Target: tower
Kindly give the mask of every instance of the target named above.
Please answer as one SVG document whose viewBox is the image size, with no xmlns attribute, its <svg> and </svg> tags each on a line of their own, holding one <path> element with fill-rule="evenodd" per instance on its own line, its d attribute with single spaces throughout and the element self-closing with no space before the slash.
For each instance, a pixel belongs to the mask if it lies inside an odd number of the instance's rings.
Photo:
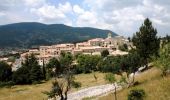
<svg viewBox="0 0 170 100">
<path fill-rule="evenodd" d="M 107 39 L 108 38 L 112 38 L 112 32 L 111 34 L 109 31 Z"/>
</svg>

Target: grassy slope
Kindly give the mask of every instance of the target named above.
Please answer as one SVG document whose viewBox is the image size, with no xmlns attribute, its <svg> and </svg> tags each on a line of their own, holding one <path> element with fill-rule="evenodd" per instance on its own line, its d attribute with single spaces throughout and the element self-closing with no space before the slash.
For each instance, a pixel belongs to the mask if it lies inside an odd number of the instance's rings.
<svg viewBox="0 0 170 100">
<path fill-rule="evenodd" d="M 11 88 L 0 88 L 0 100 L 42 100 L 47 98 L 48 97 L 44 94 L 40 92 L 45 91 L 49 91 L 51 87 L 51 82 L 52 80 L 49 81 L 42 84 L 32 85 L 20 85 L 14 86 Z M 104 75 L 103 73 L 96 72 L 96 76 L 98 77 L 97 83 L 95 80 L 93 76 L 93 74 L 84 74 L 76 75 L 75 78 L 76 81 L 81 82 L 82 86 L 81 88 L 83 88 L 96 85 L 105 84 Z M 73 88 L 70 92 L 76 91 L 78 89 Z"/>
<path fill-rule="evenodd" d="M 170 76 L 169 76 L 165 78 L 160 77 L 160 72 L 159 70 L 155 68 L 152 68 L 147 71 L 141 74 L 140 76 L 136 77 L 136 81 L 137 79 L 141 84 L 133 88 L 140 88 L 144 89 L 147 95 L 146 98 L 148 100 L 170 100 Z M 40 92 L 50 90 L 51 86 L 51 82 L 52 80 L 49 81 L 42 84 L 32 85 L 20 85 L 14 86 L 11 88 L 0 88 L 0 100 L 42 100 L 47 98 L 47 96 Z M 77 90 L 84 88 L 91 86 L 99 85 L 104 84 L 106 83 L 104 79 L 104 74 L 102 73 L 97 72 L 96 75 L 98 78 L 97 83 L 95 80 L 93 76 L 93 74 L 80 74 L 75 76 L 75 80 L 79 82 L 81 82 L 82 85 L 83 86 Z M 125 89 L 118 92 L 118 100 L 127 100 L 127 95 L 129 90 L 132 89 L 132 88 L 128 89 Z M 110 94 L 109 95 L 99 98 L 101 100 L 109 100 L 114 97 L 112 96 L 114 95 Z M 77 89 L 73 88 L 70 92 L 76 91 Z"/>
<path fill-rule="evenodd" d="M 127 97 L 128 93 L 130 90 L 135 88 L 144 89 L 146 93 L 146 97 L 145 100 L 170 100 L 170 76 L 168 76 L 164 78 L 163 79 L 160 75 L 160 71 L 159 70 L 155 68 L 152 68 L 147 71 L 141 74 L 140 77 L 136 77 L 136 81 L 137 79 L 141 84 L 137 86 L 119 91 L 117 95 L 118 99 L 119 100 L 127 100 Z M 107 100 L 114 99 L 113 94 L 110 94 L 100 98 L 100 100 Z"/>
</svg>

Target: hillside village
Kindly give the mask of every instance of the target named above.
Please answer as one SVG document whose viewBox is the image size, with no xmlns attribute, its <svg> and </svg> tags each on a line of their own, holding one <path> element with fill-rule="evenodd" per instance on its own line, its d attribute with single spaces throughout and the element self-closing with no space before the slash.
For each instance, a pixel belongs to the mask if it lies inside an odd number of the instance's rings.
<svg viewBox="0 0 170 100">
<path fill-rule="evenodd" d="M 56 57 L 54 58 L 58 58 L 60 56 L 61 52 L 69 52 L 74 55 L 81 54 L 97 55 L 101 55 L 101 52 L 105 50 L 108 50 L 110 55 L 115 55 L 113 56 L 120 55 L 125 55 L 129 53 L 124 51 L 119 50 L 119 46 L 126 44 L 128 47 L 128 49 L 131 49 L 132 45 L 132 43 L 130 43 L 128 39 L 127 39 L 122 36 L 118 36 L 112 37 L 112 34 L 110 33 L 108 33 L 108 37 L 104 39 L 102 38 L 97 38 L 91 39 L 86 42 L 77 43 L 75 44 L 71 43 L 59 44 L 48 46 L 41 46 L 37 49 L 30 49 L 26 52 L 20 54 L 20 58 L 18 59 L 13 63 L 9 62 L 8 63 L 13 65 L 13 70 L 15 70 L 21 66 L 21 62 L 24 62 L 25 58 L 26 55 L 35 54 L 38 60 L 39 65 L 47 64 L 51 58 Z M 1 60 L 7 61 L 8 58 L 1 58 Z"/>
<path fill-rule="evenodd" d="M 170 100 L 170 36 L 169 32 L 170 22 L 170 12 L 169 8 L 170 2 L 149 0 L 134 0 L 130 1 L 122 0 L 1 0 L 0 3 L 0 100 Z"/>
<path fill-rule="evenodd" d="M 2 57 L 1 56 L 0 61 L 4 61 L 11 65 L 13 70 L 17 70 L 21 65 L 21 62 L 24 62 L 26 55 L 35 54 L 38 60 L 39 65 L 47 64 L 50 59 L 54 57 L 56 58 L 60 58 L 59 57 L 62 52 L 69 52 L 74 55 L 81 54 L 97 55 L 101 55 L 101 52 L 105 50 L 108 50 L 110 55 L 116 56 L 119 55 L 124 55 L 128 54 L 128 52 L 119 50 L 119 46 L 121 46 L 125 44 L 127 45 L 128 49 L 131 49 L 133 46 L 131 42 L 126 38 L 125 38 L 122 36 L 114 36 L 113 38 L 111 33 L 108 33 L 108 34 L 107 38 L 97 38 L 91 39 L 85 42 L 75 43 L 77 44 L 70 43 L 66 43 L 53 45 L 47 46 L 39 46 L 39 48 L 37 49 L 28 49 L 26 52 L 22 53 L 21 51 L 20 56 L 20 58 L 15 60 L 15 62 L 11 62 L 7 60 L 10 58 L 6 57 Z M 15 52 L 15 54 L 17 53 L 19 52 Z"/>
<path fill-rule="evenodd" d="M 162 82 L 167 81 L 164 86 L 168 86 L 169 82 L 168 76 L 169 72 L 169 50 L 170 46 L 169 44 L 170 38 L 167 36 L 162 38 L 158 38 L 155 33 L 157 33 L 151 26 L 149 30 L 146 26 L 151 24 L 150 20 L 146 19 L 144 22 L 145 26 L 140 27 L 145 28 L 150 32 L 146 34 L 141 31 L 142 35 L 137 32 L 131 39 L 127 39 L 122 36 L 116 36 L 112 37 L 112 33 L 108 33 L 107 38 L 96 38 L 85 41 L 87 42 L 73 43 L 67 43 L 51 45 L 43 45 L 33 49 L 29 49 L 23 52 L 12 52 L 11 55 L 2 57 L 0 59 L 1 73 L 3 73 L 0 78 L 2 82 L 0 82 L 1 92 L 5 91 L 9 91 L 9 89 L 5 88 L 7 86 L 12 87 L 13 92 L 10 93 L 15 94 L 11 98 L 15 98 L 19 97 L 19 100 L 23 100 L 23 95 L 17 92 L 14 87 L 20 91 L 25 87 L 30 88 L 36 88 L 34 89 L 23 90 L 23 91 L 32 92 L 33 94 L 24 93 L 24 95 L 28 95 L 32 96 L 33 100 L 40 99 L 53 99 L 70 100 L 74 100 L 88 98 L 93 99 L 93 97 L 101 99 L 100 98 L 101 95 L 102 100 L 107 100 L 113 97 L 111 94 L 114 93 L 115 100 L 122 97 L 117 95 L 117 90 L 119 95 L 128 89 L 128 94 L 124 94 L 126 98 L 133 98 L 134 95 L 137 98 L 145 98 L 145 90 L 147 94 L 149 94 L 147 87 L 154 87 L 152 86 L 147 86 L 153 82 L 161 79 L 161 81 L 155 83 L 158 84 Z M 169 94 L 168 89 L 163 87 L 159 86 L 161 91 L 166 91 L 161 94 L 166 98 L 170 98 L 164 95 Z M 141 87 L 144 89 L 138 89 L 136 90 L 132 88 L 136 86 L 137 83 L 137 87 L 146 84 L 145 87 Z M 137 97 L 130 92 L 140 93 L 141 96 Z M 10 96 L 5 97 L 0 94 L 0 98 L 10 98 Z M 104 96 L 107 92 L 110 95 Z M 158 69 L 152 66 L 158 66 Z M 146 80 L 150 80 L 148 84 Z M 34 95 L 35 91 L 38 94 Z M 159 57 L 156 59 L 158 53 Z M 166 78 L 163 79 L 161 75 Z M 60 93 L 58 90 L 58 89 L 62 91 Z M 146 74 L 149 77 L 145 77 Z M 156 78 L 153 81 L 152 78 Z M 161 92 L 155 92 L 158 94 Z M 54 93 L 58 93 L 60 94 L 53 94 Z M 142 80 L 138 79 L 142 78 Z M 57 90 L 53 90 L 57 88 Z M 149 96 L 146 98 L 150 98 Z"/>
</svg>

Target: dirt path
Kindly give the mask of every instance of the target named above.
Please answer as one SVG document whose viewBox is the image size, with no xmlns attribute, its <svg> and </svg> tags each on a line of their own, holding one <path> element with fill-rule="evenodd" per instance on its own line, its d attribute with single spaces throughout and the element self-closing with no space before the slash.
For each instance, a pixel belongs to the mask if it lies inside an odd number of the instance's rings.
<svg viewBox="0 0 170 100">
<path fill-rule="evenodd" d="M 114 86 L 111 84 L 107 84 L 105 85 L 95 86 L 83 89 L 73 93 L 68 94 L 68 100 L 78 100 L 82 99 L 86 97 L 91 97 L 105 94 L 113 90 L 114 90 Z M 120 90 L 122 88 L 120 86 L 116 86 L 117 90 Z"/>
</svg>

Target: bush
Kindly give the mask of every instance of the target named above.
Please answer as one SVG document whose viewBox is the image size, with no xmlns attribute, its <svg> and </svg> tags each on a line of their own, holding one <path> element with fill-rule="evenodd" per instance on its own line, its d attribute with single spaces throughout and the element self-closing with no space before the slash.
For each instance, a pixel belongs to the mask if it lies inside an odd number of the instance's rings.
<svg viewBox="0 0 170 100">
<path fill-rule="evenodd" d="M 3 87 L 10 87 L 14 85 L 14 82 L 13 81 L 10 81 L 6 82 L 0 82 L 0 88 Z"/>
<path fill-rule="evenodd" d="M 103 57 L 107 57 L 109 55 L 109 51 L 107 50 L 105 50 L 101 52 L 101 56 Z"/>
<path fill-rule="evenodd" d="M 130 90 L 130 93 L 128 95 L 128 100 L 144 100 L 145 92 L 143 89 L 133 89 L 135 90 Z"/>
<path fill-rule="evenodd" d="M 124 51 L 128 51 L 128 47 L 127 44 L 122 44 L 124 45 L 120 45 L 119 48 L 118 46 L 119 50 Z"/>
<path fill-rule="evenodd" d="M 80 88 L 81 87 L 81 83 L 79 82 L 77 82 L 73 81 L 72 83 L 72 87 L 76 88 Z"/>
<path fill-rule="evenodd" d="M 74 65 L 73 68 L 74 75 L 75 74 L 79 74 L 83 73 L 83 69 L 85 69 L 83 67 L 78 65 Z"/>
</svg>

